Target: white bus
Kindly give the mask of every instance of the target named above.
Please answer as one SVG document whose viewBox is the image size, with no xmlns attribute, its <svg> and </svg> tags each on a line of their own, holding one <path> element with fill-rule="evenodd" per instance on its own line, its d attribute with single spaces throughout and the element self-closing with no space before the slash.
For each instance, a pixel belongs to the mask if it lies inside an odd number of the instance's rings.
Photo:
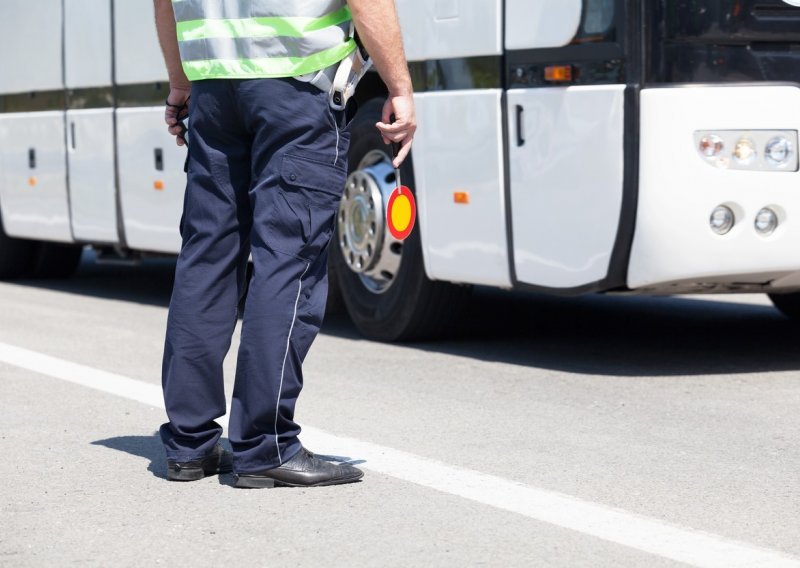
<svg viewBox="0 0 800 568">
<path fill-rule="evenodd" d="M 800 8 L 779 0 L 397 0 L 418 103 L 419 132 L 403 178 L 417 193 L 418 227 L 405 243 L 395 242 L 385 228 L 385 200 L 395 182 L 386 151 L 374 129 L 385 88 L 374 73 L 359 84 L 348 179 L 331 248 L 331 281 L 358 328 L 368 337 L 393 340 L 429 337 L 442 331 L 476 285 L 573 295 L 591 292 L 662 294 L 764 291 L 786 315 L 800 317 L 800 177 L 798 154 L 800 119 Z M 100 258 L 174 254 L 179 250 L 178 223 L 182 209 L 185 154 L 165 131 L 162 116 L 167 87 L 149 0 L 4 0 L 0 25 L 0 278 L 66 276 L 77 266 L 81 246 L 94 246 Z"/>
</svg>

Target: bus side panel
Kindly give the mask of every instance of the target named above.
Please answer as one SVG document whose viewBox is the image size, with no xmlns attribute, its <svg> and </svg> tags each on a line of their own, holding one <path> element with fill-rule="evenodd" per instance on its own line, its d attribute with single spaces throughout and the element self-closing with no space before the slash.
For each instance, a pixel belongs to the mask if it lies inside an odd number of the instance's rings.
<svg viewBox="0 0 800 568">
<path fill-rule="evenodd" d="M 397 0 L 397 8 L 402 27 L 407 58 L 411 61 L 492 55 L 502 54 L 501 34 L 502 14 L 501 0 L 484 0 L 468 2 L 464 0 Z"/>
<path fill-rule="evenodd" d="M 415 97 L 420 127 L 415 139 L 414 160 L 415 183 L 419 201 L 420 227 L 424 253 L 426 272 L 431 279 L 509 287 L 510 283 L 505 216 L 501 99 L 501 90 L 472 90 L 422 94 Z M 462 193 L 462 203 L 456 203 L 456 192 Z"/>
<path fill-rule="evenodd" d="M 62 58 L 62 0 L 3 0 L 0 4 L 0 73 L 0 94 L 59 90 L 63 88 Z"/>
<path fill-rule="evenodd" d="M 624 175 L 624 85 L 513 90 L 508 92 L 509 148 L 514 254 L 518 282 L 555 289 L 577 288 L 597 282 L 607 277 L 611 257 L 619 227 Z"/>
<path fill-rule="evenodd" d="M 700 156 L 695 138 L 696 131 L 721 130 L 747 131 L 770 130 L 800 130 L 800 89 L 789 86 L 721 86 L 644 89 L 641 96 L 641 140 L 640 184 L 636 227 L 628 275 L 628 285 L 632 288 L 663 288 L 674 282 L 763 283 L 800 268 L 800 171 L 748 171 L 715 167 Z M 732 208 L 737 221 L 730 233 L 720 236 L 711 231 L 709 220 L 713 210 L 723 204 Z M 759 209 L 768 206 L 781 213 L 780 226 L 770 237 L 759 236 L 753 226 Z M 763 160 L 764 147 L 757 147 L 757 160 Z M 729 156 L 733 148 L 727 147 L 724 154 Z"/>
<path fill-rule="evenodd" d="M 33 3 L 28 0 L 3 0 L 0 11 L 0 94 L 37 93 L 35 97 L 16 97 L 0 119 L 0 201 L 3 224 L 7 232 L 13 236 L 66 242 L 71 240 L 68 216 L 64 132 L 62 52 L 62 0 L 49 0 Z"/>
<path fill-rule="evenodd" d="M 505 48 L 511 50 L 559 47 L 569 44 L 575 36 L 580 24 L 583 5 L 582 0 L 505 0 L 506 4 L 505 23 L 506 34 L 505 41 Z"/>
<path fill-rule="evenodd" d="M 114 82 L 120 85 L 163 82 L 167 79 L 163 56 L 159 46 L 155 27 L 153 2 L 138 0 L 114 0 L 114 44 L 116 60 Z"/>
<path fill-rule="evenodd" d="M 78 240 L 112 244 L 118 242 L 118 236 L 114 160 L 113 117 L 113 109 L 67 111 L 69 180 L 71 219 L 74 237 Z"/>
<path fill-rule="evenodd" d="M 148 251 L 175 253 L 179 252 L 181 243 L 179 228 L 186 178 L 183 168 L 186 157 L 186 149 L 176 146 L 174 138 L 164 128 L 162 107 L 141 108 L 121 109 L 117 110 L 119 180 L 120 194 L 127 245 L 131 248 Z"/>
<path fill-rule="evenodd" d="M 174 137 L 168 134 L 164 121 L 164 106 L 156 101 L 131 100 L 120 100 L 120 106 L 126 107 L 117 110 L 117 141 L 120 206 L 126 244 L 129 248 L 155 252 L 178 253 L 180 248 L 179 224 L 186 182 L 183 167 L 187 150 L 176 146 Z M 117 92 L 126 92 L 126 85 L 140 86 L 167 82 L 166 72 L 155 29 L 153 3 L 139 0 L 114 0 L 115 83 L 123 88 Z M 165 87 L 162 100 L 166 99 L 168 93 Z"/>
<path fill-rule="evenodd" d="M 64 130 L 64 113 L 60 111 L 0 115 L 0 159 L 2 163 L 0 170 L 0 197 L 3 225 L 9 236 L 67 242 L 72 242 L 69 219 L 66 177 Z"/>
<path fill-rule="evenodd" d="M 111 94 L 111 0 L 67 0 L 65 4 L 65 18 L 64 67 L 66 88 L 70 91 L 70 105 L 73 110 L 67 110 L 67 155 L 69 170 L 69 187 L 72 230 L 76 240 L 115 245 L 118 241 L 116 189 L 114 162 L 113 113 Z"/>
<path fill-rule="evenodd" d="M 64 72 L 66 87 L 70 89 L 101 87 L 110 87 L 111 83 L 112 56 L 111 41 L 111 0 L 67 0 L 65 4 L 64 23 Z"/>
</svg>

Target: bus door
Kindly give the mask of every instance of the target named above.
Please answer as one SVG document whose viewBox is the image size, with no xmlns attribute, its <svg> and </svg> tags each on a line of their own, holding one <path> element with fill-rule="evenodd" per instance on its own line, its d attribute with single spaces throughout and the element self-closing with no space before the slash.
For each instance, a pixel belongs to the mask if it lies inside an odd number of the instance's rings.
<svg viewBox="0 0 800 568">
<path fill-rule="evenodd" d="M 126 245 L 133 249 L 170 253 L 176 253 L 180 250 L 181 240 L 178 228 L 181 216 L 186 177 L 183 168 L 186 157 L 186 148 L 176 146 L 174 137 L 169 134 L 164 124 L 164 103 L 168 94 L 168 82 L 154 24 L 153 3 L 134 0 L 114 0 L 114 32 L 115 76 L 118 168 L 121 215 Z"/>
<path fill-rule="evenodd" d="M 44 0 L 34 3 L 27 0 L 3 0 L 0 27 L 0 205 L 4 230 L 11 236 L 67 242 L 71 241 L 66 178 L 64 127 L 64 101 L 62 71 L 62 0 Z"/>
<path fill-rule="evenodd" d="M 115 244 L 119 241 L 117 219 L 117 200 L 114 161 L 114 142 L 111 43 L 111 0 L 70 0 L 65 3 L 64 73 L 67 92 L 67 157 L 69 170 L 70 212 L 72 231 L 77 240 L 103 244 Z"/>
<path fill-rule="evenodd" d="M 622 3 L 615 0 L 506 0 L 506 58 L 510 220 L 513 256 L 512 267 L 517 284 L 565 292 L 588 290 L 607 279 L 619 228 L 623 192 L 625 83 L 620 32 Z"/>
</svg>

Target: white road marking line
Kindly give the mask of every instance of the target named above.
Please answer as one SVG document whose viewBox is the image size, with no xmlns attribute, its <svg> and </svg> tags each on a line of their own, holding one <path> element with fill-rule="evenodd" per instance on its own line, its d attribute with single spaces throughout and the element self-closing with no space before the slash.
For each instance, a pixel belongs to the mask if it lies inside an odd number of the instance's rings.
<svg viewBox="0 0 800 568">
<path fill-rule="evenodd" d="M 800 559 L 781 552 L 760 547 L 580 499 L 563 494 L 526 485 L 476 471 L 453 466 L 390 448 L 354 439 L 339 437 L 311 427 L 303 427 L 303 438 L 315 450 L 365 460 L 363 467 L 382 474 L 467 499 L 648 553 L 699 567 L 735 568 L 739 567 L 800 568 Z M 163 409 L 161 390 L 158 386 L 0 342 L 0 362 Z"/>
<path fill-rule="evenodd" d="M 163 396 L 160 386 L 147 383 L 116 374 L 102 371 L 97 369 L 0 342 L 0 361 L 15 366 L 80 385 L 160 408 L 164 408 Z"/>
</svg>

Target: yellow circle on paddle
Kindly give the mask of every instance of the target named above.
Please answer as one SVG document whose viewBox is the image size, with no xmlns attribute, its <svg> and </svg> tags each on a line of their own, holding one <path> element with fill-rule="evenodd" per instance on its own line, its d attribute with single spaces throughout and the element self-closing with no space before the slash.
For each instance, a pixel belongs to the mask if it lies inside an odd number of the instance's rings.
<svg viewBox="0 0 800 568">
<path fill-rule="evenodd" d="M 395 200 L 392 206 L 391 217 L 391 221 L 393 226 L 397 232 L 401 233 L 407 229 L 412 219 L 412 209 L 410 201 L 406 195 L 400 194 Z"/>
</svg>

